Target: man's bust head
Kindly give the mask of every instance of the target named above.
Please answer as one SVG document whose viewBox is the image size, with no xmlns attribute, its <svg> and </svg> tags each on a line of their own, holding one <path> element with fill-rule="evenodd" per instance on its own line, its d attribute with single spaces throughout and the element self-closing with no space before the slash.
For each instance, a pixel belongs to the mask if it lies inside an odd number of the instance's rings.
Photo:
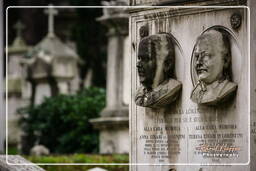
<svg viewBox="0 0 256 171">
<path fill-rule="evenodd" d="M 191 99 L 195 102 L 201 104 L 215 104 L 225 99 L 233 93 L 236 88 L 236 84 L 231 82 L 232 75 L 231 72 L 231 51 L 229 39 L 228 35 L 226 32 L 215 29 L 213 29 L 203 33 L 203 34 L 198 37 L 194 50 L 193 55 L 195 62 L 193 66 L 197 74 L 198 82 L 191 94 Z"/>
<path fill-rule="evenodd" d="M 201 35 L 197 40 L 196 46 L 195 47 L 194 54 L 193 54 L 196 62 L 195 65 L 196 72 L 198 76 L 198 79 L 202 81 L 207 84 L 210 84 L 217 80 L 219 80 L 230 79 L 231 75 L 230 71 L 229 73 L 231 61 L 230 45 L 229 40 L 226 34 L 216 30 L 210 30 Z"/>
<path fill-rule="evenodd" d="M 174 47 L 173 43 L 172 38 L 169 34 L 165 33 L 161 33 L 142 38 L 139 44 L 137 68 L 140 82 L 142 85 L 138 90 L 136 94 L 135 101 L 137 105 L 147 107 L 160 107 L 170 103 L 175 100 L 179 91 L 181 87 L 181 83 L 173 79 L 174 75 L 175 58 Z"/>
</svg>

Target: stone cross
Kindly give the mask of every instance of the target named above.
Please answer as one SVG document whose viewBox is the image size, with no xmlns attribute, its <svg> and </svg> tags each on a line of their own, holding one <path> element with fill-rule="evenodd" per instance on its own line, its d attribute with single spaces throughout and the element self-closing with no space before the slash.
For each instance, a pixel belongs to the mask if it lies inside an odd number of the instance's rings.
<svg viewBox="0 0 256 171">
<path fill-rule="evenodd" d="M 54 35 L 54 15 L 57 15 L 58 13 L 58 11 L 57 10 L 53 8 L 52 4 L 50 4 L 48 10 L 47 8 L 44 12 L 46 13 L 44 14 L 48 14 L 48 35 L 49 37 L 53 37 Z"/>
<path fill-rule="evenodd" d="M 14 25 L 14 29 L 16 30 L 16 37 L 21 37 L 21 31 L 25 28 L 24 23 L 23 25 L 21 21 L 19 21 Z"/>
</svg>

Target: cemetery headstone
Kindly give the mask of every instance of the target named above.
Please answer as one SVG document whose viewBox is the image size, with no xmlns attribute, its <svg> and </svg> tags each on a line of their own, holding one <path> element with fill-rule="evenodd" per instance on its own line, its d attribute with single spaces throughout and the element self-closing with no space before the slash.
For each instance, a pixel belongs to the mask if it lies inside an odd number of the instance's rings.
<svg viewBox="0 0 256 171">
<path fill-rule="evenodd" d="M 78 69 L 77 65 L 80 60 L 76 52 L 71 48 L 62 42 L 54 33 L 54 15 L 57 15 L 57 11 L 54 7 L 50 5 L 48 9 L 44 11 L 48 16 L 48 34 L 27 54 L 28 58 L 24 63 L 27 68 L 27 77 L 30 81 L 32 85 L 32 99 L 33 103 L 40 104 L 45 97 L 54 96 L 58 94 L 66 94 L 73 93 L 79 88 Z"/>
<path fill-rule="evenodd" d="M 24 96 L 24 85 L 27 85 L 27 82 L 22 74 L 22 70 L 23 70 L 21 63 L 24 58 L 24 56 L 27 52 L 29 49 L 22 37 L 22 30 L 23 30 L 25 26 L 19 21 L 13 26 L 16 30 L 16 37 L 13 42 L 8 48 L 7 57 L 8 55 L 8 74 L 6 77 L 6 79 L 8 83 L 8 87 L 6 87 L 7 91 L 6 99 L 8 99 L 8 144 L 12 145 L 13 146 L 17 146 L 20 141 L 21 131 L 18 125 L 18 122 L 19 118 L 17 114 L 17 110 L 22 107 L 23 107 L 28 104 L 28 100 Z"/>
<path fill-rule="evenodd" d="M 132 96 L 130 105 L 131 153 L 131 163 L 144 164 L 149 165 L 135 165 L 130 167 L 130 171 L 155 170 L 167 171 L 171 170 L 180 171 L 227 171 L 254 170 L 250 164 L 250 93 L 249 89 L 250 85 L 249 64 L 250 58 L 248 49 L 249 43 L 248 11 L 246 7 L 224 7 L 187 7 L 141 8 L 130 10 L 131 14 L 130 20 L 131 24 L 130 30 L 131 42 L 131 84 Z M 175 0 L 163 1 L 131 0 L 130 5 L 159 4 L 163 3 L 185 5 L 227 5 L 226 1 L 195 1 L 190 3 L 189 1 L 179 2 Z M 244 1 L 234 1 L 230 0 L 228 5 L 244 4 Z M 213 166 L 204 166 L 209 164 Z"/>
</svg>

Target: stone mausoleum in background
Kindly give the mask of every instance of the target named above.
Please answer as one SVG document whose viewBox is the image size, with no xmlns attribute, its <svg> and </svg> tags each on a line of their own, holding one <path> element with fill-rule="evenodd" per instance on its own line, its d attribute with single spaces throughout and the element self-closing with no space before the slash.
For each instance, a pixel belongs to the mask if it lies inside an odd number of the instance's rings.
<svg viewBox="0 0 256 171">
<path fill-rule="evenodd" d="M 75 43 L 70 40 L 69 36 L 71 31 L 69 25 L 74 22 L 70 20 L 70 16 L 74 20 L 75 15 L 64 14 L 64 10 L 50 7 L 44 11 L 48 16 L 48 30 L 45 36 L 35 45 L 28 48 L 21 37 L 21 30 L 19 30 L 18 41 L 16 39 L 13 44 L 9 49 L 9 55 L 13 54 L 13 46 L 17 46 L 17 42 L 21 44 L 22 50 L 17 51 L 20 55 L 13 63 L 12 55 L 9 60 L 9 68 L 19 75 L 14 77 L 22 80 L 19 89 L 21 96 L 17 98 L 11 94 L 9 96 L 9 102 L 11 110 L 16 121 L 18 120 L 17 109 L 30 104 L 40 104 L 44 98 L 60 94 L 67 94 L 74 93 L 82 83 L 79 77 L 78 66 L 80 59 L 75 50 Z M 100 130 L 100 153 L 129 153 L 129 141 L 128 116 L 129 110 L 128 105 L 130 98 L 129 76 L 126 75 L 129 73 L 129 46 L 128 29 L 129 15 L 125 8 L 104 8 L 102 16 L 96 19 L 99 25 L 107 28 L 108 45 L 107 52 L 108 57 L 107 60 L 107 104 L 105 108 L 101 113 L 101 117 L 91 120 L 95 127 Z M 19 138 L 14 144 L 19 144 L 21 133 L 17 125 L 13 126 L 10 120 L 9 129 L 9 143 L 14 136 Z M 118 1 L 102 2 L 103 5 L 120 6 L 126 6 L 128 2 L 121 0 Z M 19 84 L 12 84 L 12 79 L 9 85 L 9 91 L 15 91 L 11 86 Z M 31 28 L 27 28 L 29 26 L 22 26 L 26 27 L 26 35 Z M 74 10 L 69 9 L 65 12 L 74 13 Z M 14 74 L 10 73 L 9 77 L 11 80 Z M 12 115 L 9 115 L 9 119 L 12 119 Z M 14 132 L 20 133 L 16 136 Z M 20 104 L 21 101 L 27 104 Z M 62 34 L 62 37 L 57 36 Z M 18 67 L 17 70 L 14 65 Z"/>
<path fill-rule="evenodd" d="M 51 7 L 50 7 L 44 11 L 48 17 L 48 33 L 38 44 L 32 47 L 27 46 L 22 36 L 22 31 L 26 26 L 19 22 L 15 25 L 16 31 L 17 29 L 16 37 L 13 42 L 8 48 L 8 115 L 8 143 L 15 146 L 20 144 L 22 133 L 18 125 L 18 120 L 17 109 L 33 104 L 40 104 L 46 96 L 47 97 L 54 96 L 58 94 L 68 94 L 75 93 L 79 88 L 80 80 L 78 72 L 78 63 L 80 62 L 80 58 L 70 44 L 63 43 L 61 39 L 54 34 L 54 16 L 58 14 L 57 10 Z"/>
<path fill-rule="evenodd" d="M 22 60 L 24 56 L 30 48 L 29 47 L 25 42 L 21 35 L 22 30 L 24 29 L 24 25 L 19 21 L 15 24 L 16 33 L 16 37 L 11 45 L 5 50 L 8 50 L 8 66 L 7 68 L 8 72 L 8 77 L 6 77 L 6 79 L 8 86 L 8 92 L 7 90 L 8 100 L 8 134 L 9 140 L 8 138 L 8 143 L 15 146 L 20 142 L 21 131 L 18 127 L 18 122 L 17 109 L 29 104 L 30 93 L 29 92 L 29 84 L 27 84 L 26 80 L 23 74 L 23 69 L 21 65 Z"/>
<path fill-rule="evenodd" d="M 23 62 L 23 64 L 26 69 L 26 79 L 31 83 L 32 91 L 32 103 L 39 104 L 41 103 L 44 97 L 54 96 L 58 94 L 70 94 L 76 92 L 79 87 L 79 82 L 78 67 L 79 57 L 75 51 L 70 47 L 62 42 L 54 33 L 54 16 L 58 14 L 57 10 L 51 7 L 48 8 L 50 9 L 46 9 L 45 12 L 48 16 L 48 32 L 46 36 L 36 45 L 27 53 L 26 58 Z"/>
</svg>

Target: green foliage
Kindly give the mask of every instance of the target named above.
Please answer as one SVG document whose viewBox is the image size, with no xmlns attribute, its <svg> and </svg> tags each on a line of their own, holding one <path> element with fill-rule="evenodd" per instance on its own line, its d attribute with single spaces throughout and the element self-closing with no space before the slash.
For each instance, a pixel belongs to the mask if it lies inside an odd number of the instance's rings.
<svg viewBox="0 0 256 171">
<path fill-rule="evenodd" d="M 40 157 L 30 156 L 24 158 L 26 158 L 32 162 L 36 164 L 37 163 L 129 163 L 129 156 L 127 155 L 122 154 L 108 155 L 101 155 L 76 154 L 72 155 L 68 155 L 64 156 L 65 155 L 45 156 Z M 98 167 L 96 166 L 76 166 L 72 165 L 60 166 L 50 166 L 42 165 L 41 167 L 48 171 L 71 171 L 69 170 L 76 171 L 86 171 L 91 168 Z M 108 166 L 98 166 L 100 167 L 110 171 L 128 171 L 130 166 L 126 165 L 110 165 Z"/>
<path fill-rule="evenodd" d="M 28 153 L 31 147 L 36 143 L 44 145 L 49 148 L 51 153 L 79 153 L 86 152 L 90 153 L 98 151 L 98 132 L 94 130 L 92 126 L 89 122 L 89 119 L 98 117 L 100 112 L 105 105 L 105 90 L 97 88 L 89 88 L 81 91 L 74 95 L 59 95 L 54 97 L 46 98 L 45 99 L 42 104 L 29 107 L 19 111 L 22 117 L 20 121 L 22 127 L 26 135 L 23 147 L 23 152 Z"/>
<path fill-rule="evenodd" d="M 8 145 L 8 154 L 10 155 L 14 155 L 18 154 L 19 149 L 18 151 L 17 147 Z"/>
</svg>

